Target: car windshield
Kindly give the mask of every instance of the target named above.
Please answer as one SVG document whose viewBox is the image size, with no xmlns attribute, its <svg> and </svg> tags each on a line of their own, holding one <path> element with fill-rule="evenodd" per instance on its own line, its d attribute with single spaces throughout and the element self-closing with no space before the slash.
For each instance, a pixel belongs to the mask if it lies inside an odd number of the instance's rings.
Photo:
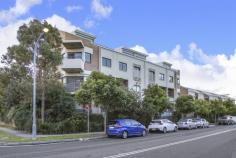
<svg viewBox="0 0 236 158">
<path fill-rule="evenodd" d="M 200 119 L 194 119 L 193 121 L 195 122 L 200 121 L 202 120 Z"/>
</svg>

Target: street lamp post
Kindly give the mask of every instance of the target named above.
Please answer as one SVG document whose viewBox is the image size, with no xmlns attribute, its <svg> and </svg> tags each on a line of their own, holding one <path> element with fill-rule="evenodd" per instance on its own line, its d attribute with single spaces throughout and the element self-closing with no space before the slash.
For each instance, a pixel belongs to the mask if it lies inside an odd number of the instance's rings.
<svg viewBox="0 0 236 158">
<path fill-rule="evenodd" d="M 37 75 L 36 68 L 36 60 L 38 52 L 39 47 L 40 45 L 40 41 L 42 38 L 44 34 L 48 32 L 48 30 L 49 29 L 45 28 L 44 27 L 43 32 L 42 31 L 37 39 L 34 43 L 34 48 L 31 49 L 33 54 L 33 89 L 32 94 L 33 92 L 32 105 L 32 110 L 33 108 L 32 113 L 32 139 L 35 140 L 37 135 L 36 117 L 36 79 Z"/>
</svg>

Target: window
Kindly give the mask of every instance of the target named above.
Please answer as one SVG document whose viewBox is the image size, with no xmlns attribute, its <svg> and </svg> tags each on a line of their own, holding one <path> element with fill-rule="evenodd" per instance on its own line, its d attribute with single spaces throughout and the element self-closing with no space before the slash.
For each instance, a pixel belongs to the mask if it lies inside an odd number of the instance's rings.
<svg viewBox="0 0 236 158">
<path fill-rule="evenodd" d="M 177 84 L 180 84 L 180 80 L 181 79 L 177 78 Z"/>
<path fill-rule="evenodd" d="M 141 88 L 140 85 L 134 85 L 133 88 L 134 91 L 137 92 L 141 92 Z"/>
<path fill-rule="evenodd" d="M 173 83 L 174 79 L 173 76 L 169 76 L 169 82 L 172 83 Z"/>
<path fill-rule="evenodd" d="M 159 73 L 159 79 L 161 80 L 165 80 L 165 75 L 163 73 Z"/>
<path fill-rule="evenodd" d="M 91 54 L 86 52 L 85 53 L 85 63 L 86 63 L 90 64 L 91 62 Z"/>
<path fill-rule="evenodd" d="M 149 82 L 151 83 L 155 83 L 155 71 L 153 70 L 149 70 Z"/>
<path fill-rule="evenodd" d="M 141 67 L 140 66 L 136 66 L 136 64 L 133 68 L 133 74 L 134 80 L 140 80 L 141 78 Z"/>
<path fill-rule="evenodd" d="M 82 52 L 68 52 L 68 56 L 67 54 L 68 59 L 82 59 Z"/>
<path fill-rule="evenodd" d="M 110 59 L 103 57 L 102 58 L 102 65 L 107 67 L 111 67 L 111 59 Z"/>
<path fill-rule="evenodd" d="M 127 69 L 127 64 L 122 62 L 119 62 L 119 70 L 121 71 L 125 71 L 126 73 Z"/>
</svg>

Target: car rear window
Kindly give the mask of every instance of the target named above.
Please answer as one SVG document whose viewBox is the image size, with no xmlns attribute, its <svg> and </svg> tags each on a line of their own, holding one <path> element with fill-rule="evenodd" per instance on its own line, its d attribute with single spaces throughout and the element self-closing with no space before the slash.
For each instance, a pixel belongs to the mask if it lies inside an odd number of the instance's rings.
<svg viewBox="0 0 236 158">
<path fill-rule="evenodd" d="M 150 122 L 153 123 L 161 124 L 162 122 L 158 120 L 154 120 Z"/>
<path fill-rule="evenodd" d="M 223 119 L 228 119 L 228 116 L 224 116 L 224 117 L 221 118 Z"/>
<path fill-rule="evenodd" d="M 188 122 L 188 119 L 180 119 L 179 123 L 180 122 Z"/>
<path fill-rule="evenodd" d="M 118 121 L 116 120 L 112 120 L 114 121 L 109 121 L 108 125 L 117 125 L 118 123 Z"/>
</svg>

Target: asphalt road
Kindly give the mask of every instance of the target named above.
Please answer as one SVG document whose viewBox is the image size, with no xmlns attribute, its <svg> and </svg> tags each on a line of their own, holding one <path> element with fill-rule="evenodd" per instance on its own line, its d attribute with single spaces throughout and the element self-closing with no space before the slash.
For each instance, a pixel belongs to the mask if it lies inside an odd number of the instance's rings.
<svg viewBox="0 0 236 158">
<path fill-rule="evenodd" d="M 107 138 L 94 140 L 83 142 L 71 142 L 55 144 L 45 145 L 26 146 L 6 147 L 0 147 L 0 158 L 116 158 L 120 157 L 135 158 L 236 158 L 236 126 L 218 126 L 206 129 L 188 130 L 178 131 L 177 133 L 157 134 L 159 133 L 150 134 L 145 137 L 135 137 L 124 140 L 117 138 Z"/>
</svg>

